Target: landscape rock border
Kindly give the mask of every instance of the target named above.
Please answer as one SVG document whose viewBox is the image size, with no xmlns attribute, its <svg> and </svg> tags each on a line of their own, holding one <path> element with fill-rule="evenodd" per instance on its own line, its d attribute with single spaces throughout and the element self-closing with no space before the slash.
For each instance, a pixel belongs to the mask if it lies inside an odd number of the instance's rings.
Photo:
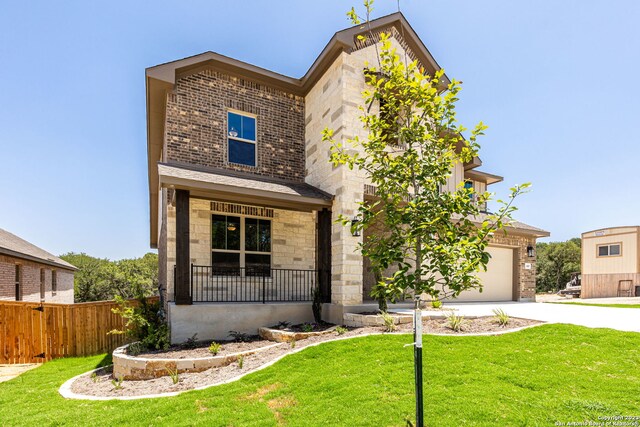
<svg viewBox="0 0 640 427">
<path fill-rule="evenodd" d="M 377 332 L 373 333 L 368 333 L 356 336 L 338 337 L 330 340 L 313 343 L 304 347 L 294 349 L 252 370 L 249 370 L 237 376 L 224 381 L 205 385 L 188 390 L 136 396 L 115 396 L 109 397 L 85 395 L 76 393 L 72 391 L 72 384 L 79 378 L 105 368 L 103 366 L 78 375 L 68 380 L 58 389 L 61 396 L 67 399 L 98 401 L 117 400 L 135 400 L 175 396 L 183 393 L 205 389 L 234 382 L 239 380 L 245 376 L 261 370 L 273 365 L 285 357 L 325 343 L 337 341 L 377 335 L 410 335 L 410 333 L 403 332 L 397 333 L 390 333 Z M 527 329 L 547 324 L 548 323 L 539 323 L 537 324 L 501 331 L 478 333 L 446 334 L 424 334 L 427 335 L 457 337 L 482 336 L 494 336 L 517 332 Z"/>
<path fill-rule="evenodd" d="M 147 358 L 128 355 L 126 351 L 129 345 L 122 346 L 113 351 L 113 374 L 115 378 L 127 380 L 146 380 L 160 377 L 170 375 L 170 371 L 179 373 L 200 372 L 211 368 L 225 366 L 237 361 L 239 357 L 247 356 L 280 345 L 278 342 L 274 344 L 226 355 L 200 358 L 171 359 Z"/>
<path fill-rule="evenodd" d="M 323 335 L 335 332 L 336 326 L 335 326 L 322 331 L 302 332 L 287 331 L 274 328 L 262 327 L 258 329 L 259 336 L 265 340 L 274 341 L 279 343 L 303 340 L 313 336 Z"/>
<path fill-rule="evenodd" d="M 384 320 L 381 314 L 373 314 L 351 313 L 343 313 L 343 322 L 346 327 L 362 327 L 381 326 L 385 326 Z M 413 319 L 412 314 L 399 313 L 389 312 L 388 314 L 392 317 L 395 325 L 412 323 Z"/>
</svg>

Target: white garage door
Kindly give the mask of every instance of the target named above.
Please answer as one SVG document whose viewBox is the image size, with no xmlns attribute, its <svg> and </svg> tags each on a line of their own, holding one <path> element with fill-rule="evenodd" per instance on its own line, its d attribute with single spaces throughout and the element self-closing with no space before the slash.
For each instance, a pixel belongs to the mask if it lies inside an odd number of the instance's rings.
<svg viewBox="0 0 640 427">
<path fill-rule="evenodd" d="M 478 273 L 483 285 L 483 290 L 481 294 L 477 289 L 463 292 L 456 300 L 459 301 L 511 301 L 513 298 L 513 256 L 514 250 L 510 248 L 495 247 L 489 246 L 486 250 L 491 254 L 491 258 L 487 266 L 487 271 Z"/>
</svg>

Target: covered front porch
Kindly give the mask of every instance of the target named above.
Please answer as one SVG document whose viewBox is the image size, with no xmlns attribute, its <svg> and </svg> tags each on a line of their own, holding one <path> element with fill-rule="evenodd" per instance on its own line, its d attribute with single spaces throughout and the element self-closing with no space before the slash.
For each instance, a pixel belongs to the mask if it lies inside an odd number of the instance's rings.
<svg viewBox="0 0 640 427">
<path fill-rule="evenodd" d="M 313 321 L 311 306 L 315 290 L 319 289 L 323 303 L 331 303 L 331 197 L 304 183 L 286 183 L 222 172 L 201 171 L 160 164 L 159 169 L 166 204 L 163 213 L 165 217 L 163 234 L 166 244 L 159 247 L 161 266 L 165 273 L 167 306 L 173 342 L 180 342 L 196 333 L 199 339 L 220 339 L 226 337 L 229 329 L 254 334 L 257 327 L 282 321 Z"/>
</svg>

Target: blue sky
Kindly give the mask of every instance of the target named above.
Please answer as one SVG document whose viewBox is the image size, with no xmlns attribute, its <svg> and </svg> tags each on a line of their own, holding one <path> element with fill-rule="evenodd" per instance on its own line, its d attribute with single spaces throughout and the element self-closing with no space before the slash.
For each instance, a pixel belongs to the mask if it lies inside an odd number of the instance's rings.
<svg viewBox="0 0 640 427">
<path fill-rule="evenodd" d="M 149 226 L 147 192 L 144 68 L 210 50 L 291 76 L 302 76 L 334 32 L 349 25 L 344 14 L 356 1 L 266 1 L 43 2 L 0 2 L 0 226 L 54 253 L 77 251 L 114 259 L 139 256 L 148 251 Z M 638 181 L 640 149 L 636 128 L 640 121 L 640 2 L 633 0 L 602 1 L 588 0 L 484 1 L 474 0 L 402 0 L 402 11 L 448 75 L 464 82 L 459 109 L 460 120 L 469 127 L 481 119 L 490 126 L 481 151 L 485 171 L 505 176 L 505 182 L 492 187 L 503 196 L 512 184 L 532 181 L 534 190 L 519 201 L 519 220 L 550 230 L 553 240 L 564 240 L 591 229 L 608 226 L 640 224 L 640 199 L 630 186 Z M 376 17 L 396 10 L 395 1 L 376 1 Z"/>
</svg>

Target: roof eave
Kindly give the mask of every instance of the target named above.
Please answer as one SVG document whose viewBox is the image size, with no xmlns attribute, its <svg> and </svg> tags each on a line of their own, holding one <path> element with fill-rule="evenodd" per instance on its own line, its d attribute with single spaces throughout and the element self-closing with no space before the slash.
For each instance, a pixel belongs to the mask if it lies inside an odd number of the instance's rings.
<svg viewBox="0 0 640 427">
<path fill-rule="evenodd" d="M 0 254 L 1 254 L 25 260 L 47 265 L 54 266 L 59 268 L 68 270 L 77 272 L 78 268 L 70 264 L 68 265 L 62 264 L 52 260 L 44 259 L 19 252 L 15 251 L 5 248 L 0 248 Z"/>
</svg>

